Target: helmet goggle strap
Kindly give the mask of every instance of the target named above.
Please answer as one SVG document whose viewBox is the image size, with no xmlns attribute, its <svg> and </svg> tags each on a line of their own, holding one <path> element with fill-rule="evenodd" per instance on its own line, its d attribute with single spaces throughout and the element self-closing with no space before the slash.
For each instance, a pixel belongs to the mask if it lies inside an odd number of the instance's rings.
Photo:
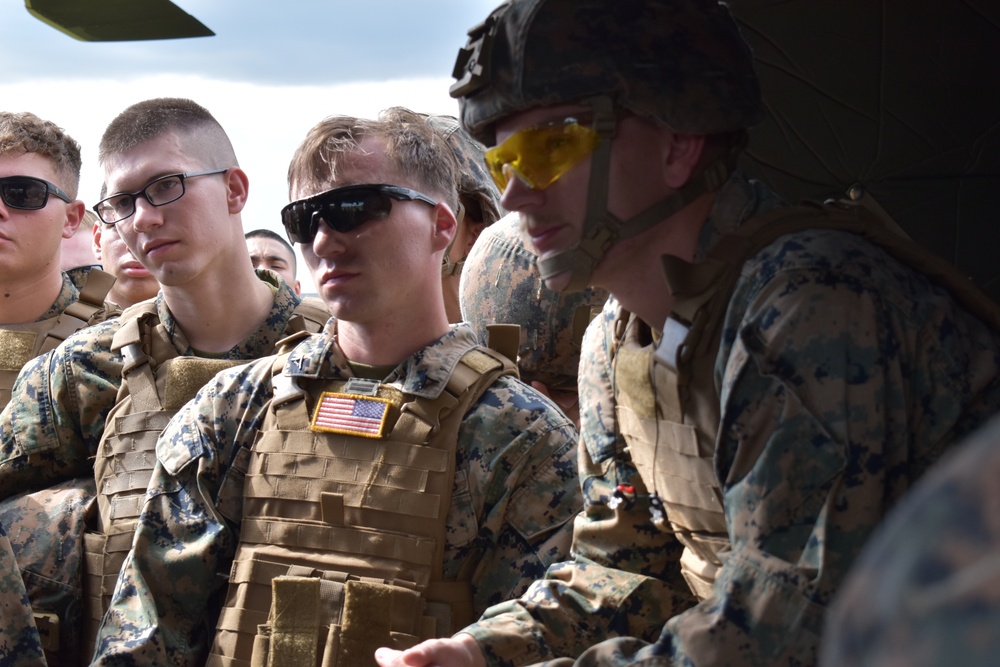
<svg viewBox="0 0 1000 667">
<path fill-rule="evenodd" d="M 711 164 L 694 176 L 682 187 L 628 220 L 622 221 L 607 210 L 610 168 L 610 152 L 616 121 L 611 98 L 599 97 L 591 101 L 594 112 L 594 128 L 601 140 L 592 155 L 587 206 L 581 239 L 575 247 L 538 261 L 539 273 L 543 280 L 570 271 L 571 279 L 563 291 L 578 291 L 589 285 L 594 269 L 610 248 L 623 240 L 641 233 L 681 210 L 703 194 L 721 187 L 735 167 L 738 156 L 746 142 L 735 144 L 727 155 Z"/>
<path fill-rule="evenodd" d="M 442 258 L 441 272 L 443 277 L 450 276 L 457 276 L 461 274 L 465 262 L 464 258 L 453 264 L 450 259 L 450 253 L 458 236 L 458 229 L 463 223 L 465 216 L 465 207 L 459 199 L 456 214 L 456 231 L 452 239 L 446 249 Z"/>
</svg>

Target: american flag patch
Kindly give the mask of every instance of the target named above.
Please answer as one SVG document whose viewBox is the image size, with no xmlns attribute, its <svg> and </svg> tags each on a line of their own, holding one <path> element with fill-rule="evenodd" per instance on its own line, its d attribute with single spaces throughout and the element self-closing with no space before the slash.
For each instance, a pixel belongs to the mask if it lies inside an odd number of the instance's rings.
<svg viewBox="0 0 1000 667">
<path fill-rule="evenodd" d="M 330 392 L 323 392 L 315 409 L 310 429 L 314 431 L 338 433 L 371 438 L 381 438 L 391 401 L 377 397 Z"/>
</svg>

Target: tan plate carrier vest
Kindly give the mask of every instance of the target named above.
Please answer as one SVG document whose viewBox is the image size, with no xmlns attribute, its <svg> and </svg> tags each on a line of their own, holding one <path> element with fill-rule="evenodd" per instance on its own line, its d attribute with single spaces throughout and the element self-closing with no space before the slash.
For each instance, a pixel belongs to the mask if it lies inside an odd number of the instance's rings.
<svg viewBox="0 0 1000 667">
<path fill-rule="evenodd" d="M 61 315 L 41 321 L 16 325 L 0 325 L 0 410 L 10 401 L 14 381 L 22 368 L 32 359 L 53 349 L 75 332 L 117 314 L 107 310 L 104 299 L 116 279 L 104 271 L 95 268 L 89 272 L 76 302 L 70 304 Z"/>
<path fill-rule="evenodd" d="M 667 520 L 660 528 L 674 533 L 685 547 L 680 568 L 691 590 L 700 600 L 711 596 L 716 575 L 730 544 L 719 483 L 713 464 L 720 418 L 720 398 L 714 382 L 714 367 L 720 347 L 723 321 L 743 263 L 783 235 L 811 229 L 832 229 L 858 234 L 949 290 L 955 299 L 995 330 L 1000 330 L 1000 308 L 950 264 L 928 253 L 901 234 L 894 224 L 857 203 L 839 202 L 821 205 L 810 204 L 774 210 L 756 217 L 719 241 L 704 262 L 691 264 L 674 257 L 663 257 L 665 276 L 675 303 L 658 348 L 670 353 L 654 354 L 652 346 L 640 344 L 635 326 L 627 327 L 630 314 L 625 311 L 615 323 L 614 380 L 617 420 L 629 452 L 648 490 L 660 495 Z"/>
<path fill-rule="evenodd" d="M 124 360 L 122 379 L 115 405 L 109 413 L 95 462 L 95 476 L 98 492 L 98 510 L 95 523 L 85 535 L 84 634 L 91 655 L 102 618 L 108 607 L 120 571 L 128 552 L 156 461 L 155 448 L 157 438 L 177 411 L 220 371 L 251 360 L 219 360 L 179 355 L 158 317 L 155 299 L 134 305 L 122 314 L 123 324 L 112 340 L 112 350 L 120 350 Z M 284 330 L 285 337 L 301 332 L 315 333 L 321 331 L 330 314 L 319 299 L 307 298 L 298 305 Z"/>
<path fill-rule="evenodd" d="M 466 412 L 500 375 L 516 375 L 516 368 L 502 356 L 484 348 L 473 348 L 460 359 L 440 396 L 434 400 L 405 394 L 394 385 L 365 380 L 336 381 L 279 375 L 282 358 L 274 366 L 275 395 L 253 450 L 241 450 L 226 480 L 230 494 L 243 494 L 240 540 L 230 572 L 228 594 L 207 665 L 278 667 L 374 667 L 374 650 L 380 646 L 409 647 L 426 638 L 446 636 L 473 620 L 470 571 L 449 582 L 442 579 L 447 517 L 453 491 L 457 434 Z M 312 416 L 323 392 L 373 396 L 390 402 L 382 438 L 311 430 Z"/>
</svg>

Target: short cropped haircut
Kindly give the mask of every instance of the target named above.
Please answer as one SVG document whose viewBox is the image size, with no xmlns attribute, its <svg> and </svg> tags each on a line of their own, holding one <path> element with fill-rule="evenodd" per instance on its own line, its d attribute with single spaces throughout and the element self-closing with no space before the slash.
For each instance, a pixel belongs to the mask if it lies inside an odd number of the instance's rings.
<svg viewBox="0 0 1000 667">
<path fill-rule="evenodd" d="M 191 100 L 182 98 L 156 98 L 137 103 L 125 109 L 107 126 L 99 146 L 98 162 L 103 166 L 110 160 L 141 144 L 171 132 L 194 139 L 186 144 L 205 169 L 224 168 L 238 165 L 234 149 L 224 129 L 208 110 Z"/>
<path fill-rule="evenodd" d="M 80 145 L 61 128 L 51 121 L 44 120 L 29 112 L 0 112 L 0 155 L 37 154 L 49 159 L 53 164 L 62 182 L 57 184 L 75 199 L 78 191 L 82 162 Z"/>
<path fill-rule="evenodd" d="M 376 120 L 345 116 L 330 116 L 311 129 L 296 151 L 289 166 L 288 179 L 290 198 L 295 198 L 294 193 L 305 190 L 318 191 L 336 177 L 340 164 L 351 164 L 352 154 L 365 138 L 376 138 L 384 140 L 389 165 L 397 175 L 406 177 L 413 187 L 448 204 L 453 210 L 457 210 L 456 166 L 451 149 L 445 140 L 430 126 L 425 117 L 402 107 L 393 107 L 382 112 Z"/>
<path fill-rule="evenodd" d="M 273 231 L 263 228 L 250 231 L 245 234 L 245 239 L 262 238 L 277 241 L 287 249 L 291 255 L 293 263 L 292 269 L 297 268 L 297 256 L 293 248 L 287 239 Z"/>
</svg>

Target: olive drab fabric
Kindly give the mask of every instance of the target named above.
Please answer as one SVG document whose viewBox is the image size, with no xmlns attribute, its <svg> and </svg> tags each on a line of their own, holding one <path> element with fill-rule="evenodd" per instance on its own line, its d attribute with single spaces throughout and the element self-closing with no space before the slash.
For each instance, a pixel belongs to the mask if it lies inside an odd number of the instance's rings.
<svg viewBox="0 0 1000 667">
<path fill-rule="evenodd" d="M 357 379 L 331 381 L 290 377 L 279 374 L 288 356 L 279 357 L 273 365 L 275 392 L 253 450 L 241 449 L 225 484 L 242 486 L 243 505 L 239 545 L 229 575 L 230 587 L 207 665 L 315 665 L 321 667 L 374 665 L 373 652 L 380 646 L 407 647 L 429 637 L 448 636 L 474 619 L 469 579 L 443 581 L 445 531 L 454 480 L 458 430 L 466 413 L 500 375 L 517 375 L 510 361 L 486 348 L 471 348 L 453 370 L 443 393 L 434 399 L 405 394 L 398 383 Z M 366 402 L 383 412 L 383 424 L 373 431 L 322 426 L 322 413 L 329 401 Z M 301 622 L 288 622 L 289 606 L 308 606 L 311 624 L 305 635 Z M 320 649 L 318 655 L 297 651 L 298 645 Z"/>
<path fill-rule="evenodd" d="M 30 360 L 54 348 L 71 334 L 85 327 L 117 314 L 117 309 L 104 301 L 114 282 L 114 277 L 100 269 L 90 269 L 81 280 L 82 285 L 78 290 L 69 277 L 64 275 L 64 286 L 57 301 L 43 319 L 30 323 L 14 325 L 0 324 L 0 410 L 9 402 L 14 381 L 23 366 Z"/>
<path fill-rule="evenodd" d="M 116 404 L 110 411 L 94 464 L 98 506 L 85 536 L 86 552 L 85 593 L 87 617 L 86 633 L 90 651 L 125 558 L 132 544 L 132 537 L 142 506 L 147 485 L 156 462 L 155 449 L 157 437 L 179 408 L 219 371 L 247 361 L 243 359 L 215 359 L 181 355 L 158 319 L 156 304 L 151 300 L 127 308 L 122 315 L 122 325 L 114 335 L 111 349 L 122 356 L 124 363 Z M 330 314 L 316 299 L 304 299 L 295 309 L 285 329 L 285 335 L 321 330 Z"/>
</svg>

